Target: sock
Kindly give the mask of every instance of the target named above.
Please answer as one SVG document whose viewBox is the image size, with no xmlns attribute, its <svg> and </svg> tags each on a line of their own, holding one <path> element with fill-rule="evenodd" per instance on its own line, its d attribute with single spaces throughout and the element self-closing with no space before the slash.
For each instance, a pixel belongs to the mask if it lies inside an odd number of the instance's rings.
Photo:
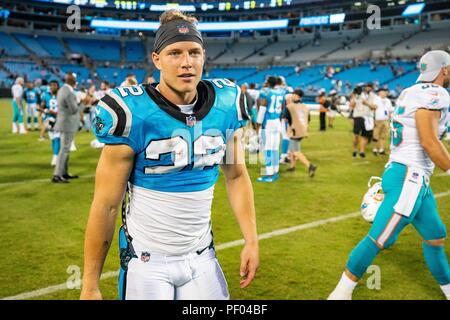
<svg viewBox="0 0 450 320">
<path fill-rule="evenodd" d="M 27 119 L 27 128 L 30 129 L 31 127 L 31 117 L 28 116 Z"/>
<path fill-rule="evenodd" d="M 444 246 L 432 246 L 423 241 L 422 246 L 426 263 L 429 269 L 433 276 L 440 285 L 445 285 L 450 284 L 450 268 L 448 262 L 447 257 L 445 253 Z"/>
<path fill-rule="evenodd" d="M 52 141 L 52 145 L 53 153 L 54 155 L 58 155 L 60 150 L 60 138 L 54 138 Z"/>
<path fill-rule="evenodd" d="M 372 264 L 372 262 L 380 250 L 374 242 L 367 235 L 353 250 L 350 255 L 349 259 L 347 263 L 347 269 L 354 275 L 360 279 L 366 271 L 368 267 Z"/>
<path fill-rule="evenodd" d="M 289 147 L 289 139 L 283 139 L 282 142 L 282 158 L 287 157 L 287 155 Z"/>
<path fill-rule="evenodd" d="M 19 123 L 20 133 L 21 133 L 25 132 L 25 128 L 23 123 Z"/>
<path fill-rule="evenodd" d="M 280 154 L 278 150 L 273 150 L 272 153 L 273 168 L 273 174 L 279 173 L 278 172 L 279 170 Z"/>
<path fill-rule="evenodd" d="M 353 291 L 357 284 L 358 283 L 354 281 L 349 278 L 344 272 L 342 275 L 340 280 L 336 287 L 336 290 L 342 291 L 340 290 L 353 292 Z"/>
<path fill-rule="evenodd" d="M 273 173 L 273 155 L 272 150 L 265 150 L 264 154 L 265 158 L 264 160 L 265 162 L 265 175 L 272 175 Z"/>
<path fill-rule="evenodd" d="M 449 284 L 443 285 L 440 286 L 442 291 L 443 291 L 444 295 L 446 296 L 447 300 L 450 300 L 450 282 Z"/>
<path fill-rule="evenodd" d="M 17 133 L 18 132 L 18 128 L 16 123 L 14 121 L 12 124 L 12 131 L 13 133 Z"/>
</svg>

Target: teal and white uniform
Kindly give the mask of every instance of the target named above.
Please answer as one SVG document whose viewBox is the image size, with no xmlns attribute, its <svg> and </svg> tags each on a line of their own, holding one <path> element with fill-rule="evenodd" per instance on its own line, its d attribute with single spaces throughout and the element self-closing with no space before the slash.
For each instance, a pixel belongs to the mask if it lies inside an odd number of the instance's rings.
<svg viewBox="0 0 450 320">
<path fill-rule="evenodd" d="M 356 276 L 361 277 L 381 249 L 388 248 L 394 244 L 403 228 L 410 224 L 414 226 L 424 240 L 434 240 L 446 238 L 446 229 L 438 214 L 436 202 L 430 184 L 430 179 L 435 166 L 420 143 L 415 117 L 417 109 L 426 109 L 440 112 L 440 117 L 438 131 L 439 137 L 443 137 L 446 131 L 446 123 L 450 101 L 448 91 L 441 87 L 433 84 L 419 83 L 403 91 L 398 99 L 391 123 L 391 154 L 382 179 L 382 187 L 385 195 L 368 235 L 364 238 L 352 252 L 347 264 L 348 270 Z M 432 246 L 424 242 L 423 249 L 426 262 L 432 274 L 441 286 L 450 284 L 450 270 L 443 246 Z"/>
<path fill-rule="evenodd" d="M 16 99 L 18 99 L 22 104 L 23 102 L 23 87 L 19 84 L 14 84 L 11 89 L 13 98 L 12 100 L 13 114 L 13 118 L 12 122 L 14 123 L 16 122 L 23 123 L 23 106 L 17 104 Z"/>
<path fill-rule="evenodd" d="M 263 99 L 267 102 L 265 107 L 261 106 L 258 112 L 257 123 L 260 123 L 262 127 L 261 136 L 263 144 L 265 159 L 265 168 L 267 176 L 277 175 L 279 170 L 280 150 L 280 137 L 282 130 L 280 119 L 281 117 L 281 113 L 285 104 L 285 98 L 287 91 L 283 88 L 279 87 L 270 89 L 262 90 L 260 94 L 260 99 Z"/>
</svg>

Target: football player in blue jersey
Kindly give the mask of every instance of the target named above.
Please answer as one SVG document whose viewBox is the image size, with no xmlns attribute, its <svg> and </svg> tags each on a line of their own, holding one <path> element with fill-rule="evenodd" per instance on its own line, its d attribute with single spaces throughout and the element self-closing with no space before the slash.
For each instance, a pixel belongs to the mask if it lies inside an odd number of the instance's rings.
<svg viewBox="0 0 450 320">
<path fill-rule="evenodd" d="M 113 238 L 117 213 L 127 189 L 128 203 L 122 205 L 122 226 L 119 233 L 120 258 L 119 299 L 142 299 L 149 300 L 168 299 L 229 299 L 229 294 L 226 281 L 215 254 L 211 221 L 211 207 L 215 183 L 219 173 L 219 163 L 224 174 L 229 200 L 244 238 L 240 267 L 241 287 L 247 287 L 254 279 L 259 263 L 258 243 L 252 185 L 246 167 L 240 144 L 240 130 L 248 116 L 243 97 L 238 86 L 227 79 L 201 80 L 205 56 L 202 37 L 196 27 L 196 19 L 185 15 L 177 10 L 169 10 L 161 15 L 152 55 L 153 62 L 160 71 L 160 83 L 119 87 L 106 94 L 98 103 L 94 131 L 99 141 L 105 143 L 97 168 L 95 183 L 95 192 L 86 231 L 82 299 L 102 299 L 99 283 L 103 265 Z"/>
<path fill-rule="evenodd" d="M 57 94 L 59 87 L 59 82 L 53 79 L 50 83 L 49 90 L 42 95 L 41 108 L 40 110 L 43 115 L 42 119 L 43 123 L 43 126 L 48 133 L 49 137 L 51 141 L 53 157 L 52 155 L 51 165 L 54 166 L 56 165 L 57 159 L 60 149 L 60 133 L 55 130 L 54 127 L 56 120 L 58 110 L 57 99 Z"/>
<path fill-rule="evenodd" d="M 49 91 L 49 86 L 47 80 L 43 79 L 42 82 L 39 78 L 35 83 L 35 87 L 38 89 L 39 99 L 41 103 L 39 104 L 42 104 L 44 94 Z M 42 112 L 42 108 L 39 108 L 38 113 L 38 121 L 40 129 L 39 137 L 38 141 L 44 141 L 45 139 L 45 133 L 46 129 L 44 124 L 43 123 L 43 119 L 44 115 Z"/>
<path fill-rule="evenodd" d="M 266 80 L 270 88 L 260 92 L 259 107 L 257 119 L 257 131 L 261 131 L 262 145 L 264 149 L 265 163 L 265 173 L 256 180 L 259 182 L 273 182 L 277 180 L 279 176 L 278 176 L 280 157 L 280 135 L 282 130 L 280 118 L 285 102 L 286 89 L 277 86 L 278 80 L 275 76 L 271 76 Z"/>
<path fill-rule="evenodd" d="M 32 129 L 32 126 L 34 126 L 34 130 L 38 130 L 38 97 L 39 99 L 38 93 L 35 87 L 34 86 L 33 82 L 29 81 L 28 83 L 27 81 L 27 86 L 24 91 L 24 95 L 25 101 L 27 105 L 27 129 L 30 130 Z"/>
</svg>

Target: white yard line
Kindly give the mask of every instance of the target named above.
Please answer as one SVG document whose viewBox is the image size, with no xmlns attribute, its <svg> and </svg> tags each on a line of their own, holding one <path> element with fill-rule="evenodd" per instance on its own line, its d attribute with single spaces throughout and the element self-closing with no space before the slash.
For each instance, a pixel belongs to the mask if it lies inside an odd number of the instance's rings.
<svg viewBox="0 0 450 320">
<path fill-rule="evenodd" d="M 23 181 L 20 181 L 10 182 L 0 183 L 0 188 L 3 187 L 7 187 L 21 185 L 35 183 L 42 183 L 47 182 L 51 183 L 51 177 L 43 179 L 21 180 Z M 95 175 L 88 175 L 84 176 L 80 176 L 79 179 L 89 179 L 95 177 Z"/>
<path fill-rule="evenodd" d="M 316 227 L 327 224 L 341 221 L 356 217 L 360 215 L 359 211 L 354 212 L 333 217 L 319 220 L 308 223 L 280 229 L 259 235 L 259 240 L 267 239 L 278 236 L 287 234 L 298 231 L 315 228 Z M 16 295 L 2 298 L 1 300 L 21 300 L 34 298 L 69 289 L 66 283 L 52 286 L 32 291 L 26 292 Z M 224 250 L 225 249 L 240 246 L 244 244 L 244 240 L 242 239 L 221 244 L 216 246 L 216 251 Z M 101 278 L 102 280 L 110 278 L 117 277 L 120 271 L 110 271 L 102 274 Z M 448 191 L 436 194 L 435 198 L 445 197 L 450 195 L 450 189 Z M 79 282 L 71 284 L 78 287 Z"/>
</svg>

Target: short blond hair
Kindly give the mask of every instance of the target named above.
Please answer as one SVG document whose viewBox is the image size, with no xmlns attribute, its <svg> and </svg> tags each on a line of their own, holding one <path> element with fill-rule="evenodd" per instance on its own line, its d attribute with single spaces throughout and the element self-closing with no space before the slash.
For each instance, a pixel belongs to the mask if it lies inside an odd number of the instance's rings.
<svg viewBox="0 0 450 320">
<path fill-rule="evenodd" d="M 160 24 L 162 26 L 172 21 L 181 20 L 196 24 L 198 21 L 194 16 L 187 14 L 177 9 L 173 9 L 163 12 L 159 18 Z"/>
</svg>

